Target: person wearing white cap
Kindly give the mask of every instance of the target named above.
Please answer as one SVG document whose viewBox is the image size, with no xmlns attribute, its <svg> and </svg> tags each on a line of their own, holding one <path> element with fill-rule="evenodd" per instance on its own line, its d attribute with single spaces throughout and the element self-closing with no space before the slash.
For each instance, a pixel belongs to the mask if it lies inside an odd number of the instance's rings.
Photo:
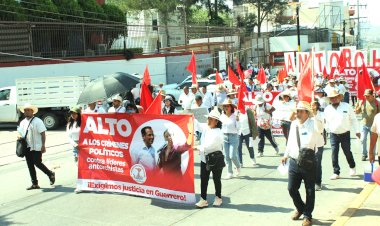
<svg viewBox="0 0 380 226">
<path fill-rule="evenodd" d="M 276 104 L 276 109 L 278 113 L 279 118 L 281 121 L 281 125 L 284 136 L 286 140 L 287 143 L 288 139 L 291 122 L 294 120 L 295 116 L 295 103 L 296 102 L 292 101 L 291 94 L 289 90 L 287 90 L 280 93 L 280 96 L 282 100 L 277 106 Z"/>
<path fill-rule="evenodd" d="M 295 213 L 291 216 L 292 220 L 298 220 L 303 215 L 304 217 L 302 225 L 309 226 L 307 225 L 312 225 L 312 213 L 314 209 L 315 201 L 315 155 L 314 150 L 316 147 L 317 136 L 323 131 L 323 127 L 319 120 L 309 118 L 312 114 L 309 102 L 299 101 L 296 108 L 297 110 L 297 120 L 293 121 L 291 125 L 288 142 L 286 147 L 284 156 L 282 159 L 282 164 L 285 164 L 289 160 L 288 185 L 288 190 L 296 209 Z M 302 180 L 304 181 L 306 193 L 306 201 L 304 202 L 301 197 L 299 190 Z M 302 161 L 303 153 L 306 153 L 307 151 L 309 158 L 305 158 L 310 161 L 306 164 Z"/>
<path fill-rule="evenodd" d="M 177 110 L 175 108 L 172 97 L 168 95 L 167 95 L 164 100 L 164 107 L 162 109 L 162 113 L 165 114 L 176 114 L 177 112 Z"/>
<path fill-rule="evenodd" d="M 29 171 L 32 182 L 31 186 L 27 188 L 27 190 L 38 189 L 40 188 L 38 184 L 37 176 L 35 166 L 38 168 L 48 176 L 50 181 L 50 185 L 53 185 L 55 182 L 55 173 L 47 168 L 42 162 L 42 154 L 46 152 L 46 145 L 45 147 L 46 136 L 45 131 L 47 130 L 42 120 L 34 115 L 39 111 L 37 107 L 28 103 L 27 102 L 24 106 L 20 107 L 20 111 L 24 114 L 25 118 L 20 122 L 19 131 L 22 132 L 22 136 L 26 138 L 27 146 L 28 150 L 25 155 L 26 161 Z"/>
<path fill-rule="evenodd" d="M 109 108 L 108 113 L 126 113 L 126 108 L 123 106 L 122 105 L 123 100 L 121 96 L 119 95 L 115 95 L 112 99 L 112 107 Z"/>
<path fill-rule="evenodd" d="M 334 79 L 330 79 L 326 85 L 324 89 L 324 91 L 327 95 L 328 94 L 333 90 L 335 90 L 339 92 L 339 88 L 336 86 L 335 81 Z"/>
<path fill-rule="evenodd" d="M 106 112 L 103 107 L 98 105 L 97 102 L 92 102 L 94 103 L 89 103 L 87 107 L 84 111 L 84 113 L 106 113 Z"/>
<path fill-rule="evenodd" d="M 225 164 L 222 150 L 224 141 L 223 140 L 223 133 L 221 129 L 222 125 L 220 118 L 220 114 L 216 107 L 207 115 L 207 125 L 199 123 L 195 120 L 194 125 L 195 129 L 203 134 L 200 139 L 200 145 L 194 148 L 200 152 L 201 165 L 200 167 L 201 189 L 201 196 L 200 200 L 196 203 L 196 207 L 203 208 L 208 206 L 207 197 L 207 190 L 210 174 L 212 171 L 215 190 L 215 199 L 213 205 L 216 206 L 222 206 L 222 198 L 221 194 L 222 188 L 221 177 L 223 169 L 225 166 Z M 212 163 L 209 161 L 212 160 Z"/>
<path fill-rule="evenodd" d="M 326 123 L 326 128 L 330 133 L 330 141 L 332 152 L 332 161 L 333 165 L 334 173 L 329 179 L 334 180 L 340 178 L 340 168 L 338 160 L 339 152 L 339 146 L 340 144 L 345 155 L 350 168 L 350 176 L 356 176 L 355 160 L 351 151 L 351 146 L 350 131 L 352 128 L 355 132 L 357 137 L 360 139 L 360 134 L 358 122 L 354 111 L 351 106 L 347 103 L 341 101 L 342 97 L 337 90 L 332 90 L 328 95 L 331 104 L 326 107 L 324 111 L 325 115 Z"/>
<path fill-rule="evenodd" d="M 257 118 L 257 123 L 259 135 L 259 140 L 258 147 L 259 157 L 262 157 L 263 155 L 265 143 L 265 137 L 269 140 L 271 144 L 274 148 L 277 156 L 278 154 L 279 156 L 279 151 L 278 144 L 276 143 L 272 133 L 272 130 L 271 115 L 275 109 L 273 106 L 268 103 L 267 104 L 261 95 L 256 95 L 254 101 L 255 105 L 254 109 L 254 113 Z"/>
</svg>

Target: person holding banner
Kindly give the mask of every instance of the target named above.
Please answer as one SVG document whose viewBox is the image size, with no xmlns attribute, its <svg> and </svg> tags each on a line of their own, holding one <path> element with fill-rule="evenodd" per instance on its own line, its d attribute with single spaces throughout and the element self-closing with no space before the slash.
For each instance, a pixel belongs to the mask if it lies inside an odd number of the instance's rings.
<svg viewBox="0 0 380 226">
<path fill-rule="evenodd" d="M 265 102 L 265 101 L 261 95 L 256 95 L 254 101 L 255 105 L 254 109 L 254 113 L 257 119 L 257 124 L 258 128 L 259 136 L 258 152 L 260 157 L 263 157 L 264 148 L 265 144 L 265 137 L 267 138 L 275 149 L 276 153 L 276 155 L 279 155 L 279 149 L 277 144 L 274 139 L 272 132 L 271 114 L 275 111 L 275 108 L 271 105 L 270 104 Z"/>
<path fill-rule="evenodd" d="M 79 138 L 81 123 L 81 110 L 79 107 L 75 106 L 70 109 L 70 117 L 67 124 L 66 131 L 67 136 L 70 144 L 71 144 L 73 151 L 75 164 L 76 163 L 78 162 L 78 146 Z"/>
<path fill-rule="evenodd" d="M 164 175 L 169 176 L 174 176 L 178 177 L 182 176 L 181 167 L 181 155 L 190 149 L 193 141 L 193 126 L 189 122 L 188 127 L 189 135 L 188 135 L 186 143 L 182 145 L 174 144 L 173 139 L 175 133 L 168 129 L 164 131 L 164 138 L 166 143 L 158 151 L 158 167 Z"/>
<path fill-rule="evenodd" d="M 108 113 L 125 113 L 126 111 L 125 107 L 123 106 L 122 105 L 123 100 L 121 96 L 119 95 L 115 95 L 112 99 L 112 108 L 111 106 L 108 110 Z"/>
<path fill-rule="evenodd" d="M 224 141 L 223 140 L 222 124 L 220 120 L 220 113 L 215 107 L 207 116 L 207 125 L 201 124 L 195 121 L 194 125 L 196 128 L 196 130 L 202 132 L 200 145 L 195 148 L 195 149 L 199 150 L 200 154 L 201 164 L 200 168 L 201 188 L 201 196 L 200 201 L 196 203 L 196 207 L 203 208 L 208 206 L 207 197 L 207 191 L 210 174 L 212 171 L 215 190 L 215 200 L 213 206 L 222 206 L 222 199 L 221 192 L 222 186 L 221 179 L 222 171 L 225 165 L 222 150 Z M 210 166 L 210 159 L 214 160 L 212 166 Z"/>
<path fill-rule="evenodd" d="M 330 178 L 331 180 L 335 180 L 340 178 L 340 168 L 338 160 L 339 152 L 339 146 L 340 144 L 345 155 L 350 168 L 350 176 L 356 176 L 355 160 L 351 151 L 351 146 L 350 131 L 352 127 L 355 132 L 357 137 L 360 139 L 360 135 L 358 123 L 355 113 L 351 106 L 345 102 L 341 102 L 342 97 L 337 90 L 333 89 L 328 95 L 331 104 L 326 107 L 324 111 L 325 115 L 326 123 L 326 127 L 330 133 L 330 142 L 332 150 L 332 158 L 334 173 Z"/>
<path fill-rule="evenodd" d="M 239 113 L 235 113 L 236 106 L 232 103 L 231 99 L 227 99 L 222 103 L 223 108 L 223 112 L 219 120 L 222 122 L 222 131 L 224 135 L 224 142 L 223 147 L 227 164 L 227 171 L 228 169 L 227 175 L 224 179 L 230 179 L 233 177 L 233 173 L 232 164 L 234 164 L 236 168 L 237 172 L 237 177 L 240 173 L 241 167 L 238 157 L 239 131 L 240 130 Z"/>
</svg>

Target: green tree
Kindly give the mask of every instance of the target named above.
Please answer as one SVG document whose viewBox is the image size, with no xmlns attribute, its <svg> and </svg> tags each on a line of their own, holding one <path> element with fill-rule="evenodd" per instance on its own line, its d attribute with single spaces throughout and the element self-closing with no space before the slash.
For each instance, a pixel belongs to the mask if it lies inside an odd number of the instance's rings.
<svg viewBox="0 0 380 226">
<path fill-rule="evenodd" d="M 237 2 L 244 3 L 248 3 L 252 4 L 256 7 L 257 11 L 256 15 L 257 17 L 258 36 L 260 37 L 261 33 L 261 29 L 262 23 L 266 20 L 272 20 L 275 18 L 269 16 L 272 15 L 280 14 L 287 6 L 288 1 L 284 0 L 235 0 L 235 4 Z"/>
<path fill-rule="evenodd" d="M 114 5 L 108 4 L 107 4 L 102 5 L 102 6 L 104 13 L 108 16 L 108 20 L 110 21 L 124 23 L 126 22 L 126 16 L 124 12 L 118 7 Z"/>
<path fill-rule="evenodd" d="M 21 21 L 26 20 L 26 16 L 23 14 L 25 13 L 21 6 L 17 1 L 13 0 L 0 0 L 0 6 L 2 11 L 0 11 L 0 21 Z"/>
<path fill-rule="evenodd" d="M 237 16 L 236 23 L 237 23 L 237 27 L 242 28 L 245 30 L 245 33 L 250 35 L 252 34 L 254 29 L 257 25 L 257 16 L 254 14 L 250 13 L 247 15 L 241 15 Z"/>
<path fill-rule="evenodd" d="M 60 17 L 58 13 L 59 13 L 57 8 L 55 4 L 50 0 L 22 0 L 21 5 L 25 10 L 28 16 L 28 20 L 31 21 L 42 21 L 47 19 L 44 19 L 44 18 L 56 20 L 59 20 Z"/>
<path fill-rule="evenodd" d="M 103 8 L 95 1 L 97 0 L 78 0 L 78 2 L 83 11 L 83 14 L 86 19 L 86 21 L 84 22 L 91 23 L 100 23 L 102 19 L 106 23 L 108 19 L 108 17 L 104 12 Z"/>
<path fill-rule="evenodd" d="M 208 12 L 208 21 L 210 25 L 214 25 L 218 26 L 227 24 L 225 20 L 225 19 L 229 17 L 224 14 L 230 13 L 230 9 L 228 7 L 225 2 L 225 0 L 200 0 L 200 4 L 201 2 L 206 8 Z"/>
<path fill-rule="evenodd" d="M 76 0 L 53 0 L 54 3 L 57 7 L 60 14 L 60 19 L 64 21 L 71 22 L 83 22 L 84 20 L 83 13 L 82 9 Z"/>
</svg>

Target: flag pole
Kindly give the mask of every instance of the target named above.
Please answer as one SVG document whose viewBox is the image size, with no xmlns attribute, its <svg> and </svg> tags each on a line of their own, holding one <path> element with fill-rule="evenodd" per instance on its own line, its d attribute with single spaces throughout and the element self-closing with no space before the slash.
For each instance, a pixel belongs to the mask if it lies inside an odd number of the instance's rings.
<svg viewBox="0 0 380 226">
<path fill-rule="evenodd" d="M 314 48 L 316 47 L 312 47 L 311 55 L 312 59 L 311 57 L 312 62 L 311 63 L 312 79 L 313 88 L 312 93 L 312 101 L 316 100 L 315 99 L 315 95 L 314 91 L 315 87 L 315 81 L 314 83 L 315 78 L 314 71 L 314 53 L 315 49 Z"/>
</svg>

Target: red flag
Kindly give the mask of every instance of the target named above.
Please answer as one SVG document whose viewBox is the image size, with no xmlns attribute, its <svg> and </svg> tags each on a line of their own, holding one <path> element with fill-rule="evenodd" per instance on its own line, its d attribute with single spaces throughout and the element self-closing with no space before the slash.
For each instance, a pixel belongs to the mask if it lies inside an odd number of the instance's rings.
<svg viewBox="0 0 380 226">
<path fill-rule="evenodd" d="M 146 85 L 150 85 L 151 84 L 151 80 L 148 68 L 148 65 L 146 65 L 146 66 L 143 77 L 142 82 L 146 84 Z"/>
<path fill-rule="evenodd" d="M 240 77 L 240 86 L 239 91 L 241 89 L 243 93 L 243 94 L 248 92 L 247 87 L 244 81 L 244 77 Z"/>
<path fill-rule="evenodd" d="M 367 89 L 373 89 L 371 90 L 375 91 L 372 81 L 368 72 L 367 68 L 363 62 L 362 67 L 362 73 L 358 75 L 358 81 L 357 94 L 357 98 L 361 100 L 364 100 L 364 91 Z"/>
<path fill-rule="evenodd" d="M 216 70 L 216 74 L 215 78 L 217 86 L 219 84 L 223 84 L 224 83 L 218 72 L 218 70 Z"/>
<path fill-rule="evenodd" d="M 331 79 L 335 79 L 335 74 L 334 76 L 336 68 L 337 67 L 333 67 L 330 69 L 330 73 L 328 77 L 329 81 Z"/>
<path fill-rule="evenodd" d="M 329 75 L 328 75 L 326 66 L 324 66 L 323 70 L 322 74 L 323 72 L 323 78 L 328 78 Z"/>
<path fill-rule="evenodd" d="M 341 51 L 340 54 L 338 64 L 339 72 L 340 74 L 345 72 L 344 71 L 344 70 L 346 66 L 346 62 L 347 60 L 345 55 L 345 51 Z"/>
<path fill-rule="evenodd" d="M 240 66 L 240 64 L 238 58 L 236 58 L 236 66 L 237 72 L 240 78 L 244 78 L 245 77 L 243 72 Z"/>
<path fill-rule="evenodd" d="M 160 91 L 152 102 L 151 104 L 145 112 L 145 114 L 154 114 L 158 115 L 162 114 L 162 107 L 161 109 L 162 103 L 162 96 L 161 91 Z"/>
<path fill-rule="evenodd" d="M 265 84 L 267 80 L 265 72 L 263 68 L 261 67 L 258 73 L 257 78 L 257 79 L 260 83 L 261 84 Z"/>
<path fill-rule="evenodd" d="M 313 65 L 312 58 L 312 54 L 310 54 L 304 68 L 303 69 L 299 76 L 299 79 L 297 87 L 298 93 L 298 97 L 300 101 L 306 101 L 310 103 L 312 100 L 313 92 L 314 88 L 312 71 Z"/>
<path fill-rule="evenodd" d="M 153 99 L 151 91 L 149 89 L 148 85 L 144 83 L 141 84 L 140 99 L 140 104 L 143 108 L 145 110 L 150 106 L 153 101 Z"/>
<path fill-rule="evenodd" d="M 240 112 L 244 114 L 245 114 L 246 110 L 245 112 L 245 107 L 243 99 L 245 95 L 244 90 L 244 86 L 246 90 L 246 86 L 243 84 L 242 83 L 239 89 L 238 96 L 238 100 L 237 107 Z"/>
<path fill-rule="evenodd" d="M 279 72 L 278 77 L 278 83 L 282 83 L 287 76 L 286 71 L 285 69 L 281 69 Z"/>
<path fill-rule="evenodd" d="M 192 84 L 197 84 L 196 71 L 196 59 L 193 51 L 192 54 L 192 55 L 189 63 L 186 69 L 190 72 L 192 73 Z"/>
<path fill-rule="evenodd" d="M 284 78 L 288 77 L 288 74 L 287 69 L 285 63 L 283 68 L 284 72 Z"/>
<path fill-rule="evenodd" d="M 230 67 L 229 65 L 228 68 L 228 77 L 229 81 L 235 85 L 240 85 L 240 81 L 238 77 L 236 76 L 234 72 Z"/>
</svg>

